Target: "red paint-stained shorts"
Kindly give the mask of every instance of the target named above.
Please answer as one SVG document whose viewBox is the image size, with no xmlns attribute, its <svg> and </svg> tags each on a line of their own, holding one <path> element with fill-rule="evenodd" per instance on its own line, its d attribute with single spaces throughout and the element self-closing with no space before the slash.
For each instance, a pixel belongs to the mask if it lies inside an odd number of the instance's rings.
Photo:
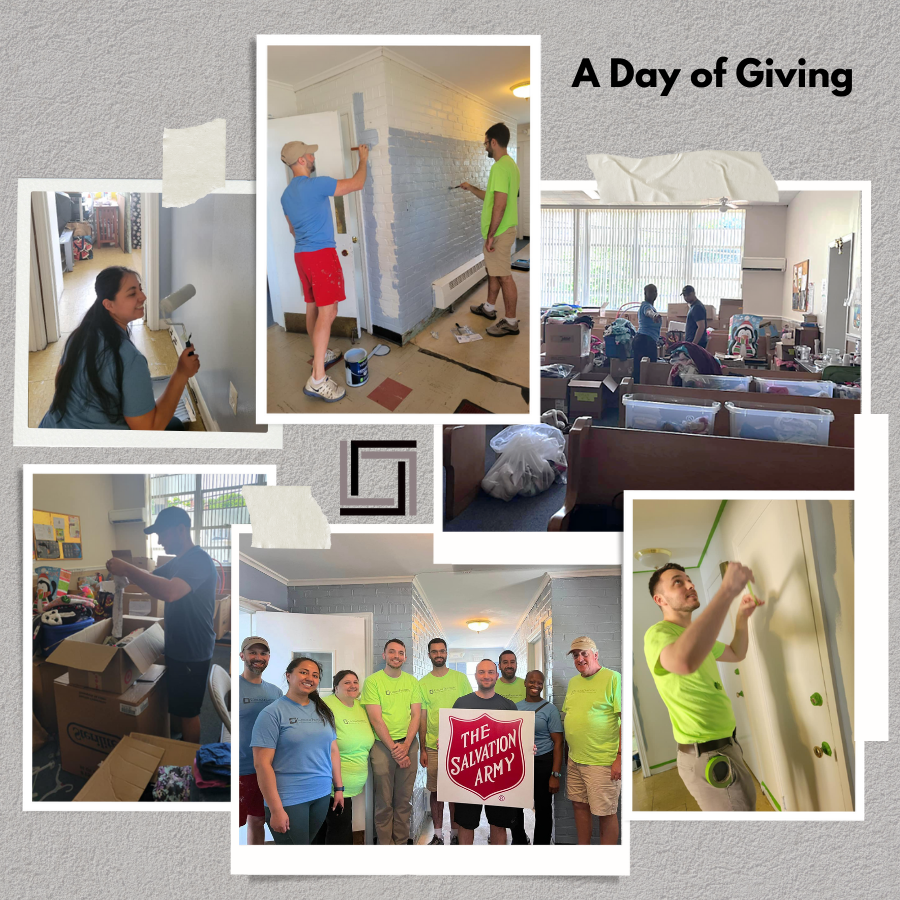
<svg viewBox="0 0 900 900">
<path fill-rule="evenodd" d="M 239 776 L 239 826 L 245 825 L 248 816 L 265 818 L 264 799 L 259 788 L 256 774 Z"/>
<path fill-rule="evenodd" d="M 324 307 L 340 302 L 346 298 L 342 268 L 335 248 L 324 248 L 316 251 L 295 253 L 295 263 L 301 283 L 306 303 L 314 303 L 318 307 Z"/>
</svg>

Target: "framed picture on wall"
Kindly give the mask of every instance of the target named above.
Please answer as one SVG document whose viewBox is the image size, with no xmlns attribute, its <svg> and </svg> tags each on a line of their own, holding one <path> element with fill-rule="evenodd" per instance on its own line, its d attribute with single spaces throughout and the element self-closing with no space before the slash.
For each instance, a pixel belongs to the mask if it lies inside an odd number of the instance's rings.
<svg viewBox="0 0 900 900">
<path fill-rule="evenodd" d="M 809 312 L 809 283 L 808 279 L 809 275 L 809 260 L 793 265 L 792 294 L 792 310 L 796 311 L 805 312 Z"/>
</svg>

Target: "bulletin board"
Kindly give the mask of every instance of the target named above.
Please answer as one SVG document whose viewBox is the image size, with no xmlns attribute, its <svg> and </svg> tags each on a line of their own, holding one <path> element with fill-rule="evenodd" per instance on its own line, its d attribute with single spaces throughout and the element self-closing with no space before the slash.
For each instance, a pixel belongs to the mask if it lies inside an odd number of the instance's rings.
<svg viewBox="0 0 900 900">
<path fill-rule="evenodd" d="M 80 516 L 33 509 L 33 558 L 37 560 L 79 560 L 83 559 L 81 524 Z"/>
</svg>

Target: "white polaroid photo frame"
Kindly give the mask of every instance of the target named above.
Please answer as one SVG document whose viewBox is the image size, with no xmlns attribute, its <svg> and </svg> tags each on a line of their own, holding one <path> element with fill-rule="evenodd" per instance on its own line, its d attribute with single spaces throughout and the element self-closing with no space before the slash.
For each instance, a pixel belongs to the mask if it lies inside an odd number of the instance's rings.
<svg viewBox="0 0 900 900">
<path fill-rule="evenodd" d="M 351 848 L 336 846 L 317 846 L 315 854 L 304 854 L 289 846 L 252 846 L 239 844 L 238 780 L 233 777 L 230 828 L 232 874 L 255 875 L 328 875 L 339 873 L 374 875 L 459 875 L 461 863 L 456 854 L 422 854 L 424 848 L 413 846 L 384 848 L 376 845 L 355 845 Z M 623 772 L 621 845 L 580 847 L 576 845 L 527 846 L 507 846 L 501 851 L 489 846 L 471 846 L 464 851 L 463 863 L 467 875 L 524 875 L 545 876 L 548 871 L 567 876 L 621 876 L 630 874 L 630 825 L 627 811 L 631 808 L 631 778 Z M 354 533 L 369 532 L 383 533 L 400 532 L 395 528 L 380 526 L 349 526 L 332 526 L 332 532 Z M 232 620 L 239 621 L 240 565 L 232 569 Z M 237 678 L 242 670 L 240 643 L 232 634 L 232 674 Z M 623 697 L 622 734 L 631 734 L 631 700 Z M 631 684 L 631 659 L 626 646 L 623 650 L 623 685 Z M 252 525 L 232 525 L 232 548 L 238 547 L 239 535 L 252 533 Z M 235 746 L 239 741 L 239 716 L 232 716 L 232 741 Z M 430 532 L 431 528 L 411 526 L 402 531 Z M 614 574 L 598 569 L 597 574 Z M 615 574 L 620 574 L 617 562 Z"/>
<path fill-rule="evenodd" d="M 625 657 L 630 661 L 637 656 L 637 665 L 644 665 L 643 654 L 634 650 L 633 607 L 634 602 L 650 602 L 649 597 L 636 599 L 633 595 L 634 551 L 633 528 L 633 505 L 636 500 L 664 499 L 668 501 L 708 499 L 735 500 L 855 500 L 852 492 L 808 492 L 793 494 L 782 492 L 745 491 L 698 493 L 694 491 L 628 491 L 626 495 L 623 552 L 622 596 L 624 609 L 623 638 L 626 644 Z M 854 724 L 855 766 L 855 810 L 848 812 L 833 811 L 825 812 L 769 812 L 637 811 L 630 808 L 629 815 L 633 821 L 683 821 L 687 820 L 737 822 L 862 821 L 864 817 L 865 791 L 863 742 Z M 854 651 L 854 684 L 869 684 L 879 676 L 878 668 L 887 668 L 888 659 L 880 660 L 870 670 L 870 662 L 875 655 L 868 636 L 860 636 L 861 625 L 876 624 L 860 622 L 859 610 L 866 604 L 858 601 L 855 605 Z M 870 568 L 868 551 L 862 556 L 861 541 L 855 541 L 854 593 L 858 600 L 868 602 L 869 594 L 859 593 L 866 583 L 865 570 Z M 859 721 L 866 699 L 867 689 L 855 691 L 855 718 Z M 630 693 L 633 689 L 633 677 L 630 671 L 626 684 Z M 633 702 L 630 696 L 627 705 L 630 721 L 633 714 Z M 862 521 L 858 509 L 854 517 L 856 523 Z M 876 626 L 886 632 L 883 621 Z M 867 533 L 872 523 L 866 522 Z M 625 726 L 623 711 L 623 734 Z"/>
<path fill-rule="evenodd" d="M 256 170 L 258 184 L 267 184 L 266 144 L 268 97 L 268 49 L 277 46 L 349 46 L 372 47 L 379 45 L 404 46 L 526 46 L 530 48 L 531 105 L 530 132 L 531 164 L 530 183 L 535 186 L 540 180 L 541 61 L 540 56 L 541 37 L 533 35 L 258 35 L 256 41 L 256 120 L 257 142 Z M 273 424 L 338 424 L 347 423 L 438 424 L 447 420 L 446 414 L 340 414 L 296 414 L 268 413 L 267 408 L 266 266 L 268 231 L 265 191 L 257 194 L 257 330 L 257 422 Z M 540 331 L 538 322 L 531 325 L 529 368 L 529 382 L 533 386 L 538 384 Z M 539 419 L 539 401 L 536 390 L 531 389 L 528 414 L 503 415 L 503 420 L 516 425 Z M 530 200 L 531 244 L 539 248 L 540 191 L 533 191 Z M 452 417 L 455 424 L 469 424 L 490 421 L 498 417 L 473 414 L 462 414 Z M 535 254 L 532 262 L 530 282 L 532 286 L 540 284 L 539 254 Z"/>
<path fill-rule="evenodd" d="M 23 603 L 22 635 L 23 643 L 22 764 L 23 812 L 61 811 L 79 813 L 134 811 L 155 813 L 208 811 L 222 813 L 228 810 L 227 804 L 211 802 L 157 804 L 145 802 L 120 802 L 74 803 L 70 801 L 36 801 L 32 799 L 32 704 L 33 684 L 31 623 L 32 577 L 34 568 L 42 562 L 31 557 L 32 537 L 33 479 L 35 475 L 189 474 L 265 474 L 269 485 L 276 485 L 276 465 L 154 465 L 101 464 L 97 465 L 24 465 L 23 470 Z M 64 564 L 66 560 L 48 560 L 43 562 Z M 238 590 L 236 583 L 232 590 L 235 598 Z M 233 563 L 232 567 L 235 572 L 239 567 Z"/>
<path fill-rule="evenodd" d="M 32 224 L 31 194 L 36 191 L 75 190 L 91 191 L 118 190 L 162 194 L 162 180 L 23 178 L 18 181 L 16 240 L 16 315 L 13 443 L 17 446 L 72 447 L 170 448 L 174 449 L 207 448 L 283 449 L 282 427 L 270 425 L 266 433 L 217 431 L 185 431 L 181 432 L 78 429 L 42 429 L 28 426 L 30 286 L 30 236 Z M 227 181 L 224 189 L 212 193 L 237 194 L 255 194 L 255 181 Z"/>
</svg>

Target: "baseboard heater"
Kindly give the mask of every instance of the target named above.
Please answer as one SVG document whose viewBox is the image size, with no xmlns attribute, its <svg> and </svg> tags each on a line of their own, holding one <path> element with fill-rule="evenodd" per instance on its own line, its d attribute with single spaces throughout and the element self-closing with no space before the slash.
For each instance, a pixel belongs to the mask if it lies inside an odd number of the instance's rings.
<svg viewBox="0 0 900 900">
<path fill-rule="evenodd" d="M 433 282 L 433 303 L 435 309 L 446 309 L 456 300 L 486 277 L 485 265 L 483 256 L 479 256 L 457 268 L 447 275 Z"/>
<path fill-rule="evenodd" d="M 175 415 L 183 421 L 196 421 L 198 413 L 206 431 L 211 432 L 221 430 L 218 424 L 213 417 L 199 387 L 196 377 L 191 377 L 179 402 Z M 169 324 L 168 332 L 178 358 L 185 349 L 182 337 L 178 335 L 174 326 Z M 196 397 L 196 408 L 192 398 Z M 168 382 L 168 377 L 164 377 L 163 381 Z M 166 385 L 162 384 L 163 391 Z"/>
</svg>

